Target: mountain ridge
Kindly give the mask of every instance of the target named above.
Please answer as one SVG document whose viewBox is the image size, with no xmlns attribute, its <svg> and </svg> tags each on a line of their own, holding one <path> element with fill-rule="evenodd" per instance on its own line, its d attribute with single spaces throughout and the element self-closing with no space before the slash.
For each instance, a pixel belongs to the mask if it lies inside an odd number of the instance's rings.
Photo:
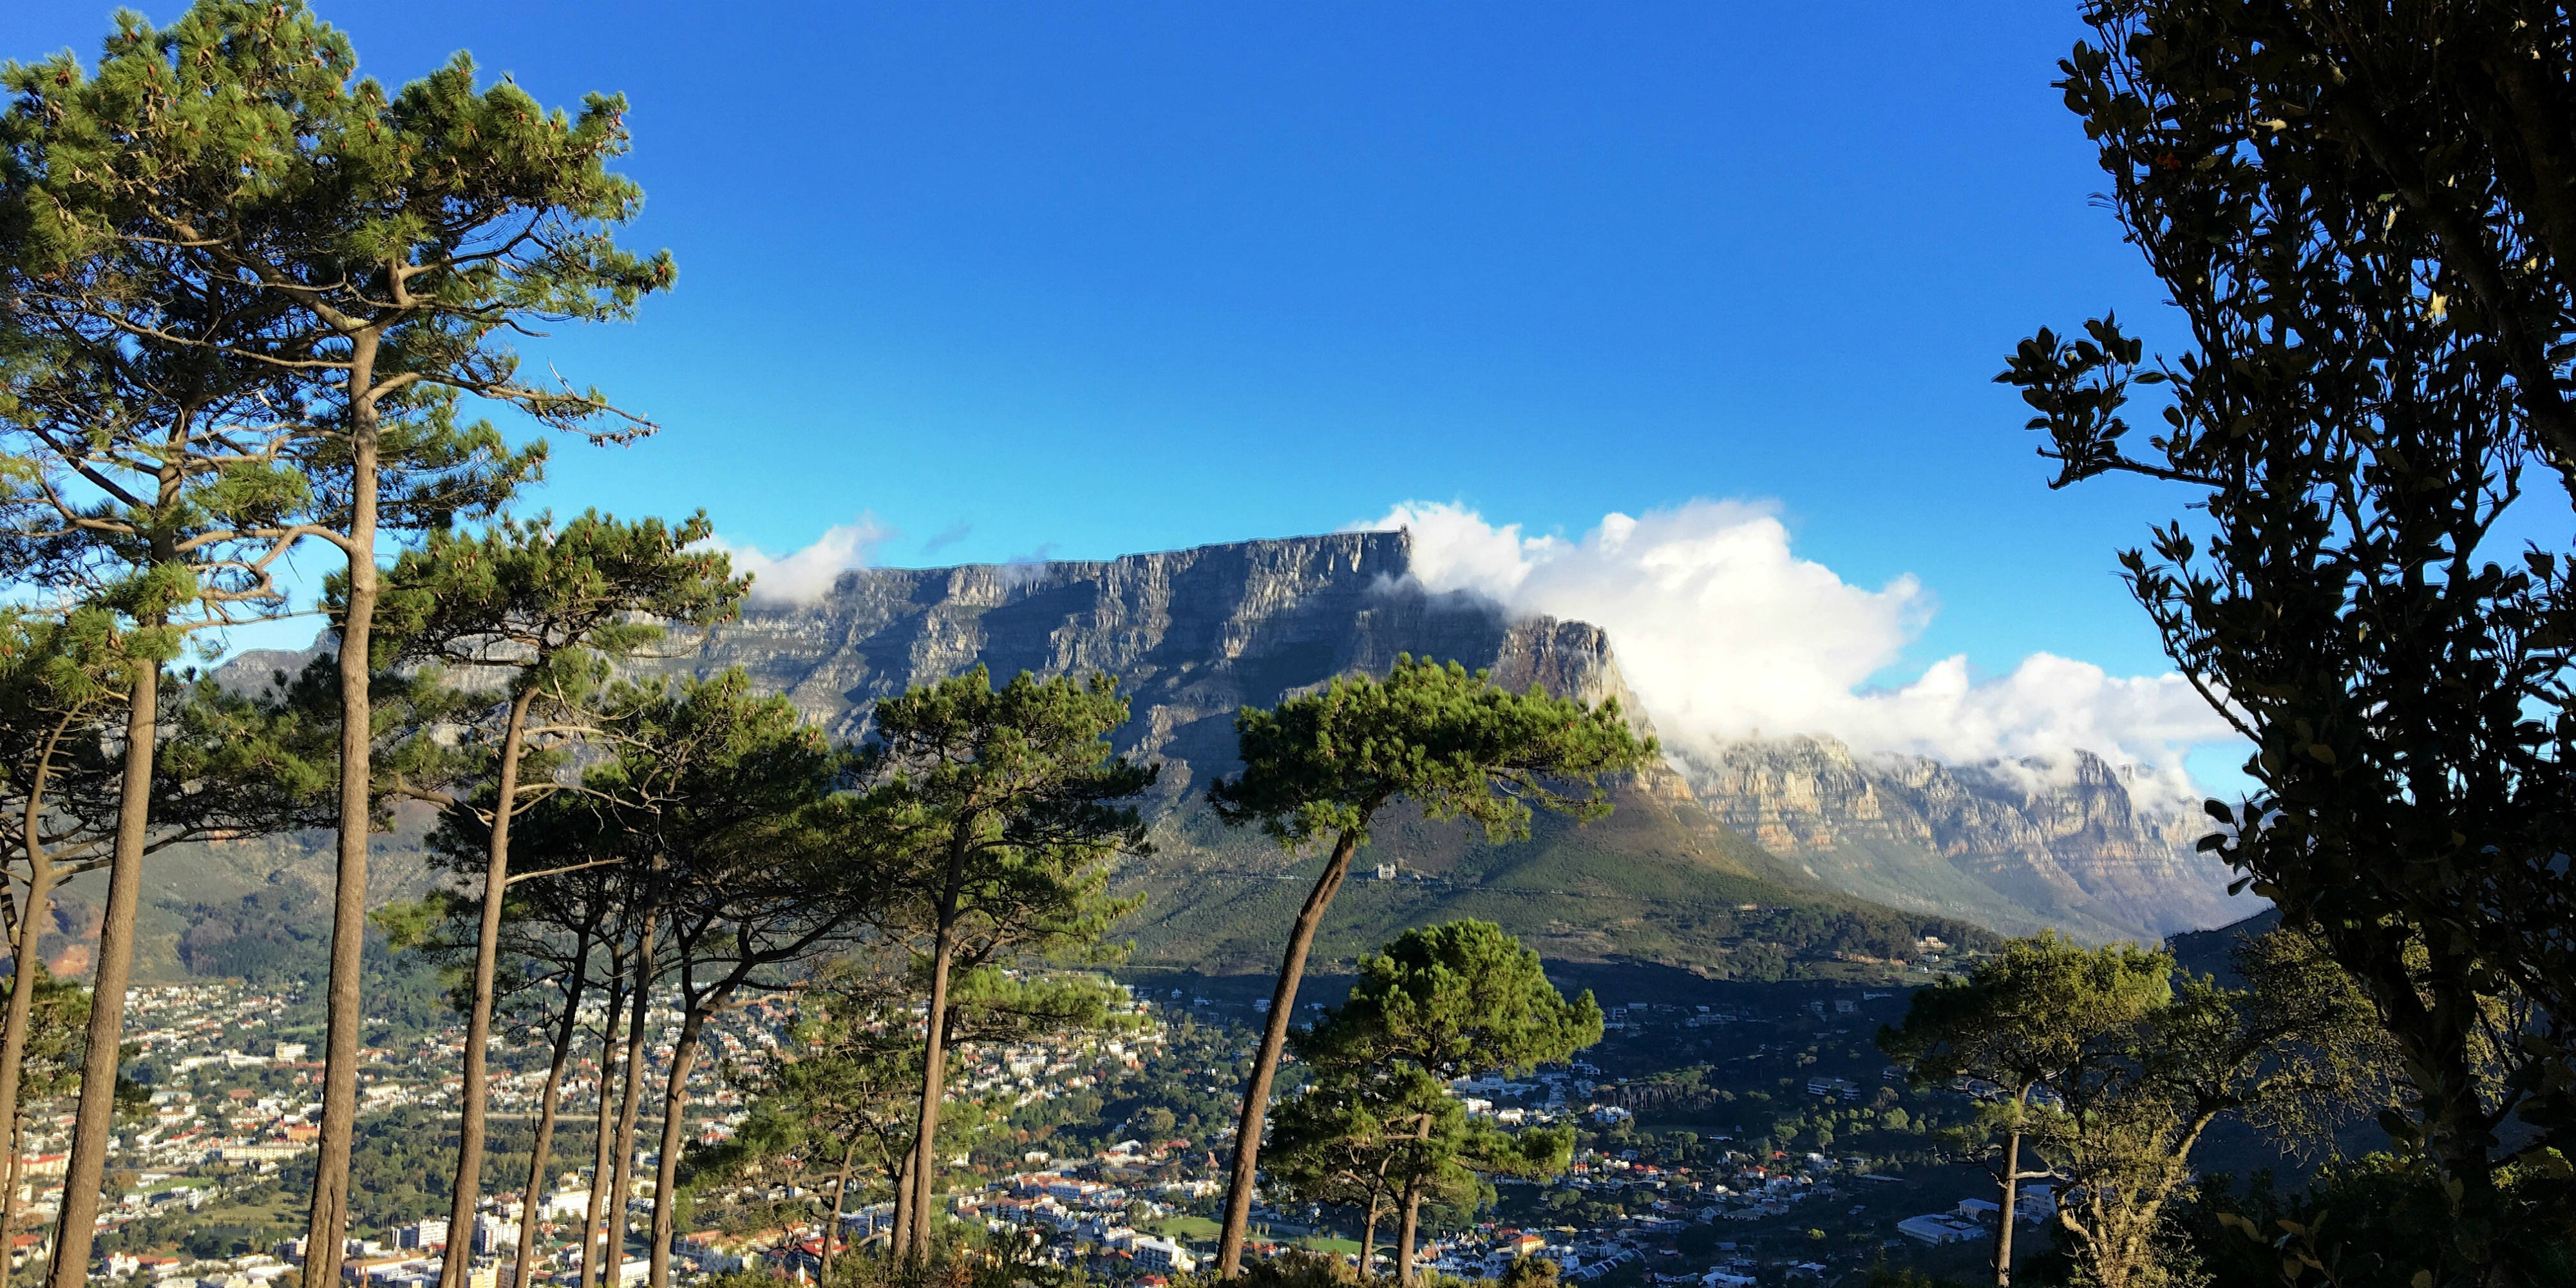
<svg viewBox="0 0 2576 1288">
<path fill-rule="evenodd" d="M 704 676 L 739 664 L 759 686 L 783 694 L 838 741 L 863 739 L 874 701 L 981 664 L 1000 677 L 1097 669 L 1119 676 L 1134 715 L 1112 738 L 1118 751 L 1163 760 L 1166 770 L 1148 805 L 1161 854 L 1121 879 L 1154 899 L 1121 930 L 1136 937 L 1140 965 L 1263 971 L 1314 861 L 1218 825 L 1202 801 L 1206 782 L 1235 768 L 1234 716 L 1355 673 L 1382 673 L 1400 653 L 1462 662 L 1503 684 L 1596 701 L 1614 697 L 1642 733 L 1654 725 L 1619 671 L 1613 640 L 1596 624 L 1510 615 L 1475 595 L 1427 591 L 1413 575 L 1413 536 L 1400 529 L 1223 543 L 1102 560 L 847 571 L 810 600 L 754 599 L 737 622 L 675 639 L 668 655 L 633 665 L 635 673 Z M 1591 828 L 1542 817 L 1527 844 L 1502 847 L 1407 815 L 1382 826 L 1320 944 L 1321 957 L 1348 960 L 1405 924 L 1455 915 L 1490 916 L 1559 959 L 1653 961 L 1731 977 L 1909 960 L 1926 934 L 1952 942 L 2059 920 L 2082 939 L 2153 937 L 2137 905 L 2153 881 L 2091 885 L 2065 868 L 2151 850 L 2115 773 L 2089 784 L 2097 799 L 2006 798 L 1928 760 L 1913 770 L 1914 787 L 1843 750 L 1757 771 L 1756 743 L 1692 750 L 1612 784 L 1615 814 Z M 239 682 L 310 654 L 244 655 L 226 668 Z M 1853 801 L 1914 823 L 1858 826 Z M 2032 816 L 2066 812 L 2090 824 L 2050 831 Z M 2075 853 L 2067 839 L 2091 836 L 2102 854 Z M 1961 843 L 1988 834 L 2014 840 L 2018 848 Z M 1952 807 L 1946 816 L 1920 807 L 1935 796 Z M 1384 862 L 1396 879 L 1369 880 Z"/>
<path fill-rule="evenodd" d="M 2228 925 L 2257 911 L 2259 902 L 2229 896 L 2230 871 L 2193 848 L 2206 827 L 2191 815 L 2140 808 L 2130 788 L 2131 775 L 2090 752 L 2075 750 L 2063 762 L 1959 767 L 1919 756 L 1859 756 L 1836 738 L 1807 735 L 1681 750 L 1675 760 L 1705 809 L 1827 885 L 1899 906 L 1963 917 L 2015 934 L 2054 926 L 2086 939 L 2154 938 Z"/>
</svg>

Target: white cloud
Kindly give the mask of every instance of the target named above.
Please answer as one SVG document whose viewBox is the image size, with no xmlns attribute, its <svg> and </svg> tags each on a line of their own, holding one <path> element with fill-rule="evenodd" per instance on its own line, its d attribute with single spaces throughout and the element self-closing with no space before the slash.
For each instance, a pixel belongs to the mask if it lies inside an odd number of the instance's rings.
<svg viewBox="0 0 2576 1288">
<path fill-rule="evenodd" d="M 2119 677 L 2091 663 L 2035 652 L 2002 677 L 1974 679 L 1962 655 L 1935 662 L 1915 681 L 1893 689 L 1871 687 L 1871 678 L 1898 661 L 1935 612 L 1935 598 L 1910 575 L 1874 589 L 1850 584 L 1823 564 L 1797 557 L 1774 505 L 1696 501 L 1638 517 L 1614 513 L 1578 539 L 1524 535 L 1518 525 L 1495 526 L 1462 506 L 1408 501 L 1368 527 L 1413 529 L 1415 576 L 1433 590 L 1474 592 L 1515 612 L 1589 621 L 1608 630 L 1624 674 L 1669 742 L 1704 743 L 1761 735 L 1830 734 L 1860 751 L 1928 755 L 1954 764 L 2062 759 L 2072 748 L 2148 768 L 2179 797 L 2192 792 L 2181 760 L 2190 747 L 2227 740 L 2232 733 L 2179 675 Z"/>
<path fill-rule="evenodd" d="M 718 537 L 707 544 L 730 555 L 735 572 L 753 575 L 750 597 L 758 602 L 813 602 L 829 591 L 842 573 L 867 566 L 872 549 L 898 534 L 893 528 L 880 524 L 872 514 L 862 514 L 853 522 L 828 528 L 814 543 L 782 556 L 772 556 L 749 544 L 738 545 Z"/>
</svg>

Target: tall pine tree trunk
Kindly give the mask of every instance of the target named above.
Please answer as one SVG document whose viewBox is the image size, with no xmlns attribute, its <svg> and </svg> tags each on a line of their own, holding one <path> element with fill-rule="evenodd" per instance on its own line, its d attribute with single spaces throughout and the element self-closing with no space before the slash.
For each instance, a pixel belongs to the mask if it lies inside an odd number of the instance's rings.
<svg viewBox="0 0 2576 1288">
<path fill-rule="evenodd" d="M 354 336 L 346 385 L 349 392 L 352 506 L 346 544 L 348 582 L 338 661 L 341 730 L 338 834 L 327 1007 L 326 1062 L 314 1184 L 310 1202 L 304 1283 L 326 1285 L 339 1282 L 348 1212 L 349 1167 L 357 1108 L 357 1067 L 365 1018 L 361 989 L 371 820 L 371 627 L 379 587 L 375 555 L 379 450 L 377 406 L 370 392 L 379 337 L 371 332 Z M 68 1280 L 53 1288 L 72 1288 Z"/>
<path fill-rule="evenodd" d="M 630 984 L 630 1017 L 616 1136 L 615 1177 L 607 1231 L 611 1249 L 603 1264 L 621 1269 L 624 1263 L 636 1137 L 647 1043 L 647 1021 L 655 963 L 656 918 L 648 914 L 640 941 L 635 973 Z M 603 1280 L 613 1288 L 616 1279 Z"/>
<path fill-rule="evenodd" d="M 117 830 L 112 853 L 107 903 L 99 938 L 78 1108 L 63 1190 L 48 1288 L 80 1288 L 87 1280 L 108 1150 L 111 1143 L 125 995 L 129 984 L 134 926 L 148 827 L 156 745 L 158 688 L 163 666 L 156 660 L 139 665 L 129 699 Z"/>
<path fill-rule="evenodd" d="M 688 1103 L 687 1081 L 708 1012 L 721 1001 L 689 1008 L 675 1046 L 663 1095 L 663 1114 L 655 1181 L 656 1186 L 650 1223 L 649 1288 L 668 1288 L 671 1241 L 675 1233 L 677 1166 L 685 1138 L 685 1116 Z"/>
<path fill-rule="evenodd" d="M 1416 1281 L 1414 1265 L 1419 1225 L 1419 1212 L 1423 1197 L 1422 1188 L 1419 1182 L 1410 1182 L 1405 1189 L 1401 1211 L 1398 1257 L 1398 1282 L 1409 1287 Z"/>
<path fill-rule="evenodd" d="M 904 1257 L 913 1264 L 926 1264 L 930 1254 L 934 1184 L 938 1169 L 936 1158 L 937 1131 L 944 1098 L 945 1074 L 945 1035 L 950 969 L 954 954 L 953 929 L 954 897 L 943 910 L 943 920 L 935 938 L 931 969 L 931 995 L 925 1021 L 925 1059 L 912 1178 L 911 1225 L 905 1233 Z"/>
<path fill-rule="evenodd" d="M 597 1093 L 594 1160 L 590 1198 L 585 1219 L 581 1276 L 577 1288 L 592 1288 L 599 1255 L 600 1239 L 614 1164 L 614 1112 L 618 1102 L 611 1089 L 611 1072 L 617 1068 L 618 1022 L 624 1007 L 624 976 L 622 964 L 616 962 L 612 953 L 611 985 L 604 1015 Z"/>
<path fill-rule="evenodd" d="M 1358 1268 L 1362 1278 L 1371 1277 L 1378 1229 L 1384 1205 L 1382 1193 L 1372 1192 L 1369 1199 Z"/>
<path fill-rule="evenodd" d="M 978 819 L 970 814 L 955 822 L 937 907 L 930 975 L 931 992 L 925 1017 L 925 1058 L 922 1088 L 917 1114 L 909 1222 L 900 1231 L 900 1251 L 906 1263 L 927 1264 L 932 1223 L 931 1198 L 937 1171 L 936 1152 L 938 1127 L 945 1091 L 945 1031 L 948 1007 L 949 975 L 955 953 L 955 933 L 969 836 Z"/>
<path fill-rule="evenodd" d="M 470 1230 L 479 1201 L 489 1099 L 485 1078 L 503 907 L 508 881 L 509 837 L 515 806 L 526 719 L 537 690 L 532 685 L 514 696 L 506 718 L 483 888 L 472 999 L 464 1048 L 458 1160 L 452 1184 L 449 1251 L 442 1263 L 441 1288 L 465 1288 L 471 1257 L 458 1254 L 457 1232 Z"/>
<path fill-rule="evenodd" d="M 53 873 L 52 862 L 41 833 L 44 800 L 53 756 L 70 721 L 68 716 L 48 736 L 30 779 L 22 822 L 29 886 L 25 906 L 18 911 L 16 933 L 11 942 L 14 978 L 5 1020 L 0 1022 L 0 1111 L 12 1115 L 12 1144 L 6 1191 L 0 1191 L 0 1259 L 15 1256 L 9 1241 L 16 1231 L 23 1113 L 21 1103 L 24 1059 L 35 993 L 44 973 L 40 958 L 41 926 L 47 916 Z"/>
<path fill-rule="evenodd" d="M 1357 831 L 1342 832 L 1296 920 L 1283 957 L 1261 1043 L 1242 1107 L 1230 1170 L 1226 1210 L 1220 1238 L 1217 1276 L 1227 1278 L 1239 1273 L 1257 1174 L 1258 1156 L 1270 1092 L 1284 1046 L 1306 960 L 1322 920 L 1343 881 L 1358 841 Z"/>
<path fill-rule="evenodd" d="M 893 1207 L 885 1252 L 890 1260 L 899 1260 L 908 1256 L 913 1205 L 912 1168 L 918 1157 L 918 1139 L 916 1134 L 914 1142 L 893 1162 Z"/>
<path fill-rule="evenodd" d="M 1994 1251 L 1995 1281 L 1999 1288 L 2007 1288 L 2011 1280 L 2016 1202 L 2023 1131 L 2021 1116 L 2028 1103 L 2030 1088 L 2026 1085 L 2017 1093 L 2014 1118 L 2007 1131 L 2003 1167 L 1999 1180 L 2001 1205 Z"/>
<path fill-rule="evenodd" d="M 587 924 L 578 933 L 571 958 L 571 972 L 565 986 L 564 1013 L 557 1032 L 541 1094 L 540 1113 L 523 1194 L 520 1227 L 513 1263 L 519 1270 L 515 1283 L 525 1284 L 533 1264 L 538 1205 L 548 1192 L 544 1184 L 557 1122 L 562 1082 L 579 1033 L 579 1005 L 584 991 L 590 938 Z"/>
<path fill-rule="evenodd" d="M 831 1280 L 837 1246 L 840 1238 L 848 1188 L 861 1136 L 854 1132 L 845 1145 L 835 1182 L 833 1200 L 824 1233 L 819 1272 L 819 1282 L 828 1285 Z"/>
<path fill-rule="evenodd" d="M 9 1204 L 5 1209 L 0 1209 L 0 1276 L 14 1283 L 17 1265 L 14 1241 L 18 1225 L 16 1207 L 20 1187 L 26 1183 L 23 1167 L 26 1115 L 22 1110 L 11 1115 L 9 1135 L 10 1158 L 7 1173 Z"/>
</svg>

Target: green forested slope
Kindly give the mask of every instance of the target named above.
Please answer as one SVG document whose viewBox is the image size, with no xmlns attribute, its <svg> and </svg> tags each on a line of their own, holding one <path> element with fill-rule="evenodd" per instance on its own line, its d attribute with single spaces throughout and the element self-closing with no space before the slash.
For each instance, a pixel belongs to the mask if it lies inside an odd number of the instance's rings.
<svg viewBox="0 0 2576 1288">
<path fill-rule="evenodd" d="M 1408 816 L 1380 829 L 1333 907 L 1317 947 L 1314 970 L 1335 970 L 1408 927 L 1464 916 L 1496 921 L 1554 961 L 1654 961 L 1724 978 L 1764 979 L 1806 974 L 1878 974 L 1887 959 L 1911 958 L 1925 933 L 1958 945 L 1985 942 L 1991 934 L 1955 919 L 1899 912 L 1820 888 L 1739 835 L 1662 796 L 1628 788 L 1611 817 L 1583 826 L 1542 816 L 1527 842 L 1493 846 L 1471 830 Z M 1285 931 L 1322 861 L 1312 854 L 1293 861 L 1257 836 L 1224 834 L 1202 807 L 1190 803 L 1159 830 L 1163 851 L 1122 874 L 1122 893 L 1144 897 L 1145 905 L 1119 929 L 1135 941 L 1137 966 L 1228 973 L 1273 970 Z M 1400 864 L 1396 880 L 1374 880 L 1373 867 L 1382 861 Z"/>
</svg>

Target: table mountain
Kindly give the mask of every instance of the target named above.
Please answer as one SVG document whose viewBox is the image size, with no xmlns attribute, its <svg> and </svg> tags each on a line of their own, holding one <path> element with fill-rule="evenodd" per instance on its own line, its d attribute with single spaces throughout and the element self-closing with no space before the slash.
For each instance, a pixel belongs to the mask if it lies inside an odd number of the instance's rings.
<svg viewBox="0 0 2576 1288">
<path fill-rule="evenodd" d="M 1652 726 L 1620 677 L 1611 639 L 1589 623 L 1510 617 L 1468 594 L 1430 594 L 1411 578 L 1412 538 L 1400 530 L 1243 542 L 1105 560 L 850 571 L 812 601 L 754 600 L 738 623 L 672 640 L 675 655 L 649 664 L 664 673 L 706 675 L 738 665 L 846 742 L 864 738 L 875 700 L 982 663 L 997 677 L 1103 670 L 1120 677 L 1134 712 L 1114 743 L 1166 765 L 1152 802 L 1159 852 L 1122 878 L 1149 901 L 1129 925 L 1142 963 L 1221 971 L 1267 970 L 1317 860 L 1220 827 L 1203 803 L 1206 783 L 1237 768 L 1232 720 L 1243 705 L 1267 706 L 1343 674 L 1383 671 L 1405 652 L 1490 669 L 1497 682 L 1594 700 L 1617 696 L 1642 731 Z M 1645 960 L 1739 978 L 1822 970 L 1877 971 L 1920 955 L 1924 935 L 1965 944 L 1992 940 L 1976 923 L 2014 930 L 2054 921 L 2092 940 L 2205 920 L 2193 903 L 2158 921 L 2156 884 L 2172 877 L 2164 850 L 2049 849 L 2048 837 L 2085 831 L 2032 821 L 2058 806 L 1963 786 L 1911 789 L 1908 823 L 1872 831 L 1851 821 L 1872 808 L 1889 815 L 1903 775 L 1963 785 L 1970 779 L 1929 762 L 1905 772 L 1853 762 L 1840 774 L 1707 772 L 1719 760 L 1676 760 L 1615 784 L 1613 817 L 1582 828 L 1543 818 L 1529 843 L 1493 847 L 1469 829 L 1399 816 L 1379 828 L 1361 870 L 1391 864 L 1389 879 L 1354 881 L 1338 902 L 1318 958 L 1348 960 L 1406 926 L 1466 914 L 1496 919 L 1557 960 Z M 2043 851 L 2082 900 L 2047 882 L 1979 873 L 1981 862 L 2004 868 Z M 2128 821 L 2126 792 L 2106 779 L 2086 808 Z M 231 671 L 263 677 L 292 655 L 245 655 Z M 1837 804 L 1810 818 L 1792 804 L 1802 793 L 1877 806 Z M 1973 823 L 2019 847 L 1953 843 Z M 2107 875 L 2116 860 L 2138 869 L 2130 878 Z"/>
<path fill-rule="evenodd" d="M 813 603 L 753 602 L 741 620 L 710 633 L 692 655 L 669 665 L 703 675 L 738 664 L 762 685 L 787 695 L 841 741 L 863 737 L 874 701 L 984 663 L 998 682 L 1026 669 L 1043 677 L 1095 669 L 1117 675 L 1133 701 L 1134 719 L 1116 736 L 1120 750 L 1163 759 L 1167 799 L 1195 793 L 1234 764 L 1233 717 L 1246 704 L 1265 706 L 1341 674 L 1385 671 L 1404 652 L 1493 669 L 1495 681 L 1518 689 L 1534 683 L 1593 702 L 1612 695 L 1638 710 L 1619 678 L 1605 633 L 1587 623 L 1507 619 L 1467 595 L 1429 595 L 1409 579 L 1410 534 L 1374 532 L 1226 544 L 1108 560 L 852 571 Z"/>
</svg>

